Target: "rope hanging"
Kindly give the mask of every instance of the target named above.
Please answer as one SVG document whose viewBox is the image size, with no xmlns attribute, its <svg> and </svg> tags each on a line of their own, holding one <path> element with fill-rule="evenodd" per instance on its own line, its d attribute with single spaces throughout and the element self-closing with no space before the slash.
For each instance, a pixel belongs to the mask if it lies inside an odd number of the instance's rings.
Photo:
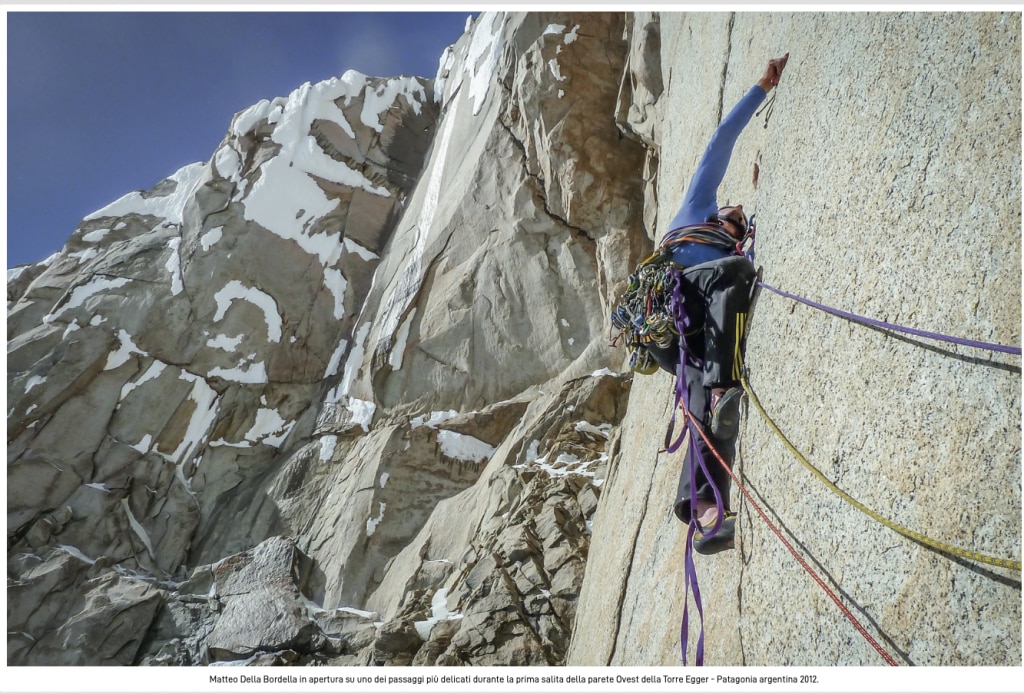
<svg viewBox="0 0 1024 694">
<path fill-rule="evenodd" d="M 707 464 L 693 435 L 688 421 L 684 420 L 684 425 L 677 439 L 673 440 L 673 431 L 678 411 L 690 414 L 689 397 L 685 374 L 686 364 L 692 360 L 687 348 L 685 337 L 692 323 L 685 310 L 685 304 L 682 293 L 682 275 L 680 270 L 671 267 L 668 284 L 671 288 L 669 310 L 678 339 L 678 355 L 673 412 L 665 438 L 665 451 L 671 453 L 677 451 L 686 440 L 690 459 L 691 512 L 696 509 L 696 473 L 699 466 L 707 480 L 711 479 Z M 695 651 L 695 664 L 702 667 L 704 663 L 704 613 L 696 568 L 693 558 L 693 541 L 698 525 L 696 518 L 692 516 L 688 524 L 685 567 L 684 607 L 680 635 L 682 662 L 687 663 L 689 628 L 689 596 L 692 592 L 699 620 L 700 629 Z M 708 532 L 713 535 L 720 529 L 724 513 L 724 501 L 720 491 L 711 483 L 718 511 L 716 522 Z"/>
<path fill-rule="evenodd" d="M 845 318 L 863 324 L 885 329 L 956 344 L 1018 355 L 1022 354 L 1021 347 L 1004 345 L 955 337 L 935 332 L 924 331 L 865 317 L 818 303 L 791 293 L 780 290 L 760 281 L 759 285 L 781 296 L 794 300 L 825 312 Z"/>
<path fill-rule="evenodd" d="M 774 110 L 774 106 L 778 88 L 776 88 L 770 95 L 767 101 L 759 110 L 755 112 L 754 117 L 758 117 L 763 112 L 765 112 L 764 124 L 763 128 L 767 129 L 769 121 Z"/>
<path fill-rule="evenodd" d="M 977 552 L 960 548 L 953 545 L 935 540 L 886 518 L 858 501 L 834 484 L 803 455 L 787 438 L 767 413 L 749 384 L 746 375 L 741 375 L 741 383 L 750 400 L 770 427 L 794 456 L 829 489 L 858 510 L 897 533 L 933 549 L 956 556 L 990 565 L 1021 571 L 1022 566 L 1021 561 L 994 557 Z"/>
<path fill-rule="evenodd" d="M 687 411 L 687 415 L 700 435 L 705 441 L 713 453 L 751 505 L 804 569 L 819 585 L 839 608 L 843 614 L 884 659 L 890 666 L 899 666 L 895 660 L 867 631 L 835 593 L 807 563 L 805 559 L 798 553 L 768 517 L 734 473 L 725 462 L 708 438 L 692 413 Z"/>
</svg>

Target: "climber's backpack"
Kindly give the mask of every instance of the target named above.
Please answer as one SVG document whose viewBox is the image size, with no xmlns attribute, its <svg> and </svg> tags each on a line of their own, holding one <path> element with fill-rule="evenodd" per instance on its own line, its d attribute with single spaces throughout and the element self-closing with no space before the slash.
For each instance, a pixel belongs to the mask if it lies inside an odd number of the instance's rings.
<svg viewBox="0 0 1024 694">
<path fill-rule="evenodd" d="M 681 277 L 682 268 L 670 260 L 675 246 L 684 241 L 712 244 L 741 254 L 741 246 L 718 226 L 707 224 L 694 224 L 668 232 L 653 255 L 641 262 L 629 277 L 627 287 L 610 315 L 612 327 L 620 333 L 611 341 L 614 346 L 622 339 L 630 353 L 629 364 L 631 369 L 641 374 L 653 374 L 659 367 L 646 347 L 651 344 L 664 348 L 668 348 L 679 335 L 679 324 L 683 315 L 676 308 L 673 298 L 675 288 Z"/>
</svg>

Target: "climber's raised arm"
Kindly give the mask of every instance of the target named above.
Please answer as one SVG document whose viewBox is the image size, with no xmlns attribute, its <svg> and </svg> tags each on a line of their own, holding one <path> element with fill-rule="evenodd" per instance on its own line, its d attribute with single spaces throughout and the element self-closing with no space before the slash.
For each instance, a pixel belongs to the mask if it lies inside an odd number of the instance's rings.
<svg viewBox="0 0 1024 694">
<path fill-rule="evenodd" d="M 789 57 L 788 53 L 782 57 L 770 60 L 762 76 L 732 109 L 717 127 L 691 180 L 680 208 L 666 231 L 671 231 L 680 227 L 706 221 L 718 212 L 717 190 L 725 175 L 736 140 L 770 90 L 777 85 Z"/>
</svg>

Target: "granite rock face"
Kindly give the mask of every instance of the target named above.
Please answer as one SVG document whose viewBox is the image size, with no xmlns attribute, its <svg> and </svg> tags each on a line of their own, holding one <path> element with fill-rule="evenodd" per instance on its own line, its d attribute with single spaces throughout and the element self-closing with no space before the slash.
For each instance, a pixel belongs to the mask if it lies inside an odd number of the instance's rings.
<svg viewBox="0 0 1024 694">
<path fill-rule="evenodd" d="M 132 193 L 84 219 L 60 254 L 10 274 L 8 286 L 9 526 L 10 664 L 423 664 L 560 663 L 565 659 L 605 469 L 608 439 L 624 412 L 630 379 L 619 374 L 604 318 L 629 265 L 645 250 L 638 220 L 643 200 L 633 172 L 643 157 L 641 146 L 620 137 L 613 111 L 626 48 L 622 15 L 483 15 L 442 58 L 435 80 L 369 78 L 352 72 L 237 113 L 211 160 L 186 167 L 147 191 Z"/>
<path fill-rule="evenodd" d="M 720 196 L 758 213 L 757 261 L 770 284 L 870 317 L 1006 344 L 1020 344 L 1020 16 L 1015 14 L 551 13 L 482 13 L 441 57 L 436 78 L 371 78 L 352 72 L 238 112 L 212 156 L 86 217 L 55 257 L 8 273 L 8 665 L 679 665 L 686 529 L 671 513 L 680 460 L 659 452 L 672 408 L 672 377 L 632 376 L 609 338 L 608 313 L 631 271 L 659 239 L 718 120 L 760 74 L 768 57 L 791 52 L 768 127 L 760 116 L 741 137 Z M 762 293 L 747 353 L 751 384 L 780 429 L 839 487 L 894 521 L 949 543 L 1020 560 L 1020 357 L 891 336 Z M 738 474 L 752 495 L 897 660 L 918 665 L 1012 665 L 1020 662 L 1020 573 L 947 556 L 904 539 L 846 504 L 802 469 L 752 408 L 744 418 Z M 708 663 L 718 665 L 875 665 L 881 662 L 733 488 L 732 499 L 741 516 L 738 549 L 696 561 L 706 613 Z"/>
<path fill-rule="evenodd" d="M 314 425 L 316 402 L 350 342 L 353 316 L 426 152 L 438 112 L 429 81 L 406 78 L 382 80 L 351 73 L 238 113 L 210 162 L 189 165 L 147 191 L 132 193 L 85 218 L 59 254 L 28 270 L 28 285 L 18 278 L 9 286 L 8 401 L 8 522 L 10 551 L 28 568 L 51 564 L 64 553 L 75 557 L 63 590 L 43 598 L 54 619 L 31 625 L 15 620 L 11 628 L 31 640 L 60 626 L 63 613 L 74 609 L 90 572 L 146 574 L 158 585 L 181 575 L 215 535 L 219 545 L 242 549 L 253 537 L 224 519 L 224 499 L 259 496 L 264 477 Z M 38 646 L 26 645 L 23 658 L 12 648 L 11 662 L 49 662 Z M 17 569 L 8 577 L 29 595 L 38 579 Z M 148 606 L 158 594 L 125 592 L 125 598 Z M 159 599 L 134 629 L 144 633 Z M 131 663 L 137 653 L 124 649 L 118 657 Z"/>
<path fill-rule="evenodd" d="M 757 116 L 739 138 L 719 199 L 758 213 L 757 261 L 770 285 L 837 308 L 914 328 L 1019 347 L 1021 343 L 1020 226 L 1020 15 L 966 13 L 636 14 L 623 93 L 633 98 L 620 107 L 640 139 L 651 139 L 659 159 L 656 237 L 661 237 L 716 122 L 759 77 L 768 57 L 791 53 L 770 117 Z M 992 556 L 1021 561 L 1021 357 L 873 330 L 762 290 L 753 319 L 747 355 L 750 385 L 771 418 L 799 451 L 841 490 L 888 519 L 933 539 Z M 942 554 L 897 534 L 841 499 L 801 465 L 751 404 L 742 425 L 737 472 L 753 498 L 870 633 L 902 665 L 1015 665 L 1021 662 L 1020 572 Z M 679 665 L 684 585 L 685 527 L 670 515 L 681 457 L 658 452 L 673 380 L 662 374 L 637 378 L 597 518 L 569 664 Z M 778 540 L 734 484 L 731 506 L 740 513 L 737 550 L 696 559 L 705 615 L 707 665 L 885 665 L 881 658 Z M 691 617 L 689 664 L 699 632 Z M 622 602 L 604 598 L 615 584 Z M 646 51 L 656 33 L 661 52 Z"/>
</svg>

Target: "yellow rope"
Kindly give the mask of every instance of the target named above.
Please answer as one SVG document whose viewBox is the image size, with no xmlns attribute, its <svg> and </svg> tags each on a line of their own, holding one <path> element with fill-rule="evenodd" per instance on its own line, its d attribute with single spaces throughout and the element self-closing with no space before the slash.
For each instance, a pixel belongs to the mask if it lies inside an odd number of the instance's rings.
<svg viewBox="0 0 1024 694">
<path fill-rule="evenodd" d="M 741 374 L 741 383 L 747 395 L 770 427 L 796 458 L 832 491 L 859 510 L 890 529 L 902 535 L 934 549 L 953 555 L 991 565 L 1021 571 L 1022 566 L 1021 561 L 993 557 L 934 540 L 920 533 L 913 531 L 886 518 L 864 505 L 839 488 L 829 480 L 795 448 L 769 416 L 752 390 L 744 374 Z"/>
</svg>

